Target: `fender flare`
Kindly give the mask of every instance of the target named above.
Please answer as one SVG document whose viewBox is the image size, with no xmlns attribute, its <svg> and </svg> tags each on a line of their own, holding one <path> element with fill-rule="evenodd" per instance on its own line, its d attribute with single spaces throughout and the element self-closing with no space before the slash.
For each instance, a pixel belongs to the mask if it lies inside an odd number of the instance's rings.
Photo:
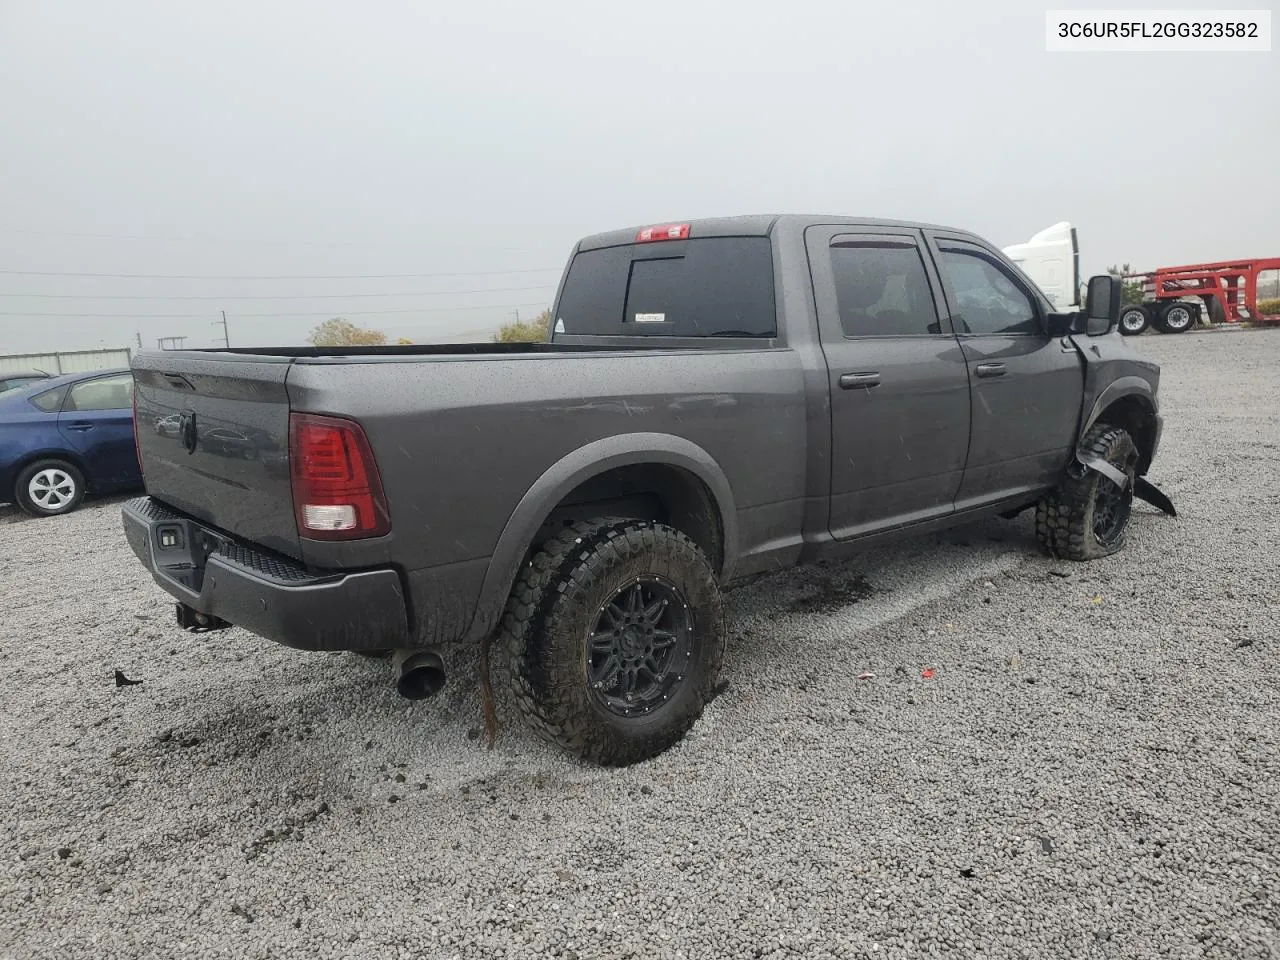
<svg viewBox="0 0 1280 960">
<path fill-rule="evenodd" d="M 722 580 L 729 579 L 737 554 L 736 508 L 730 483 L 717 462 L 703 448 L 681 437 L 659 433 L 631 433 L 602 438 L 570 452 L 544 471 L 516 505 L 495 545 L 466 638 L 468 642 L 478 642 L 493 628 L 502 612 L 531 541 L 550 513 L 570 491 L 593 477 L 619 467 L 644 464 L 662 464 L 683 468 L 700 480 L 708 489 L 719 513 L 723 540 Z"/>
<path fill-rule="evenodd" d="M 1149 383 L 1141 377 L 1133 375 L 1119 377 L 1108 385 L 1095 400 L 1088 415 L 1082 423 L 1077 442 L 1082 441 L 1087 432 L 1098 420 L 1104 410 L 1123 397 L 1137 396 L 1145 401 L 1145 405 L 1153 417 L 1158 416 L 1158 406 Z"/>
<path fill-rule="evenodd" d="M 1078 437 L 1074 460 L 1079 469 L 1093 470 L 1123 489 L 1130 485 L 1130 479 L 1110 464 L 1086 453 L 1082 446 L 1085 435 L 1098 421 L 1104 411 L 1118 400 L 1131 396 L 1140 397 L 1151 418 L 1157 421 L 1157 431 L 1156 442 L 1158 442 L 1158 406 L 1149 383 L 1141 377 L 1129 375 L 1118 378 L 1106 387 L 1094 402 L 1088 416 L 1083 423 Z M 1136 495 L 1153 504 L 1172 516 L 1176 516 L 1176 512 L 1168 498 L 1142 477 L 1137 475 L 1133 480 Z"/>
</svg>

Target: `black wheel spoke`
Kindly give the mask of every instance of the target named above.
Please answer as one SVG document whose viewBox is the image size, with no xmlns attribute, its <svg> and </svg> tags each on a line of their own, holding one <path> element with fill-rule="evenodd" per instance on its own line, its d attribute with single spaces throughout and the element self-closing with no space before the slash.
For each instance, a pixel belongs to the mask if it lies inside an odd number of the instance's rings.
<svg viewBox="0 0 1280 960">
<path fill-rule="evenodd" d="M 1094 495 L 1093 522 L 1093 534 L 1102 543 L 1106 544 L 1115 540 L 1123 530 L 1128 518 L 1132 497 L 1131 487 L 1134 462 L 1130 459 L 1122 463 L 1112 464 L 1118 469 L 1125 473 L 1131 482 L 1125 486 L 1120 486 L 1107 479 L 1100 479 Z"/>
<path fill-rule="evenodd" d="M 657 576 L 642 576 L 620 587 L 601 608 L 593 631 L 587 637 L 588 675 L 593 696 L 612 712 L 627 717 L 648 713 L 670 700 L 673 692 L 684 679 L 684 668 L 692 638 L 692 619 L 683 598 L 673 584 Z"/>
<path fill-rule="evenodd" d="M 611 654 L 606 657 L 598 670 L 593 672 L 594 680 L 593 685 L 601 689 L 611 689 L 617 681 L 622 668 L 622 662 L 615 654 Z"/>
<path fill-rule="evenodd" d="M 638 682 L 638 669 L 633 665 L 628 665 L 623 667 L 620 673 L 620 681 L 619 688 L 624 697 L 629 700 L 633 700 Z"/>
<path fill-rule="evenodd" d="M 668 603 L 666 598 L 659 597 L 646 607 L 642 611 L 641 615 L 645 623 L 651 627 L 655 627 L 659 623 Z"/>
</svg>

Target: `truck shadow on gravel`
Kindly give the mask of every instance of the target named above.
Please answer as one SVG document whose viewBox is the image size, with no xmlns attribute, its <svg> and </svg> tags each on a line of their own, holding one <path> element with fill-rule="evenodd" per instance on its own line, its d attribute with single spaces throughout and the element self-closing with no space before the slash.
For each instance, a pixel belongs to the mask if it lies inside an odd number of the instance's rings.
<svg viewBox="0 0 1280 960">
<path fill-rule="evenodd" d="M 884 547 L 869 547 L 855 558 L 842 561 L 828 561 L 762 574 L 732 586 L 726 591 L 731 617 L 734 611 L 828 615 L 893 592 L 911 580 L 911 571 L 920 570 L 923 575 L 968 564 L 975 566 L 1003 554 L 1016 553 L 1025 558 L 1047 557 L 1035 536 L 1030 512 L 1011 521 L 988 519 L 939 533 L 927 534 Z"/>
<path fill-rule="evenodd" d="M 488 753 L 494 766 L 578 766 L 526 730 L 506 691 L 507 662 L 501 651 L 495 650 L 493 678 L 501 729 L 493 752 L 486 751 L 479 688 L 479 651 L 455 646 L 444 651 L 450 680 L 439 696 L 412 704 L 395 694 L 389 662 L 345 654 L 311 654 L 281 649 L 257 657 L 259 667 L 222 686 L 224 696 L 210 699 L 208 712 L 186 713 L 189 722 L 157 730 L 132 748 L 136 761 L 163 766 L 173 763 L 208 768 L 239 764 L 278 769 L 281 777 L 313 784 L 312 795 L 320 795 L 320 780 L 332 787 L 344 787 L 347 769 L 363 769 L 394 757 L 420 762 L 428 756 L 472 763 Z M 1011 521 L 991 520 L 873 550 L 850 561 L 815 564 L 760 576 L 726 590 L 729 644 L 724 672 L 725 702 L 733 703 L 733 688 L 775 668 L 789 675 L 821 655 L 819 635 L 835 626 L 848 630 L 847 643 L 854 647 L 860 633 L 893 618 L 918 586 L 942 594 L 966 586 L 994 565 L 1042 556 L 1028 516 Z M 303 759 L 313 748 L 343 758 L 341 769 L 323 773 Z"/>
</svg>

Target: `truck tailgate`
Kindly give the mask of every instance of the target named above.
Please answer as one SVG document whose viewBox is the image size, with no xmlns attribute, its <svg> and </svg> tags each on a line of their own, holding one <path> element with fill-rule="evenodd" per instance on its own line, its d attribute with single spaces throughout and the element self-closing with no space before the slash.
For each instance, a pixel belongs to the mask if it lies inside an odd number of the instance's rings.
<svg viewBox="0 0 1280 960">
<path fill-rule="evenodd" d="M 137 410 L 137 438 L 147 491 L 151 496 L 207 524 L 297 559 L 302 555 L 294 516 L 289 467 L 289 402 L 285 381 L 291 363 L 285 358 L 242 359 L 229 354 L 209 359 L 178 354 L 142 354 L 133 361 Z"/>
</svg>

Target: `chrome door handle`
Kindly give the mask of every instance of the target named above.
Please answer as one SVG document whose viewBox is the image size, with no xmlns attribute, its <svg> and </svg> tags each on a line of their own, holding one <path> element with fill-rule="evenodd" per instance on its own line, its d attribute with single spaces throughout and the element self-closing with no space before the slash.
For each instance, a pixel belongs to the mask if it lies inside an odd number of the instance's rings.
<svg viewBox="0 0 1280 960">
<path fill-rule="evenodd" d="M 869 372 L 867 373 L 850 373 L 841 375 L 838 382 L 841 389 L 854 389 L 859 387 L 870 388 L 881 384 L 881 376 L 879 372 Z"/>
<path fill-rule="evenodd" d="M 1006 369 L 1005 364 L 1001 363 L 984 363 L 976 365 L 976 373 L 979 378 L 993 378 L 1005 375 Z"/>
</svg>

